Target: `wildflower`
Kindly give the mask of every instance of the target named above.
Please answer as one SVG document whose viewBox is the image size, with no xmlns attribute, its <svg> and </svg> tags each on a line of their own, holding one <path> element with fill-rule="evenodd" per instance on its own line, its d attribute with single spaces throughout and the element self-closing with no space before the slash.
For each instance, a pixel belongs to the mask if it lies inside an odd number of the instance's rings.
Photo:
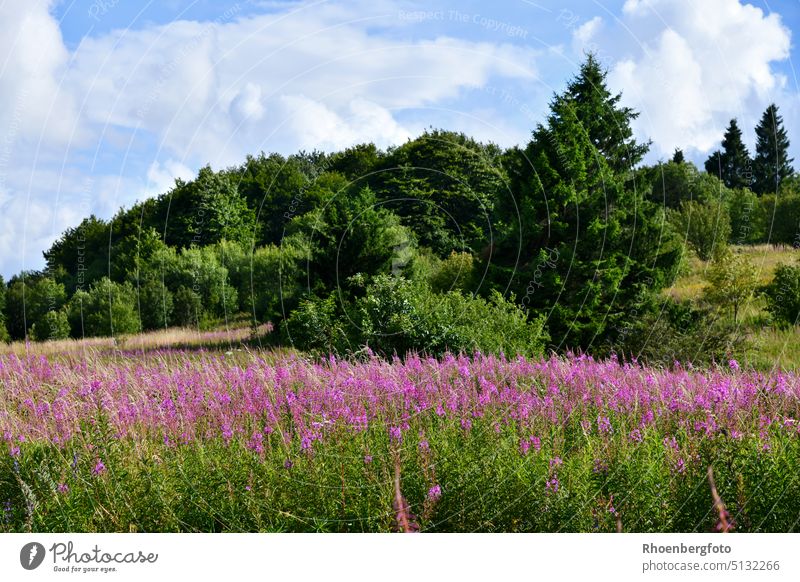
<svg viewBox="0 0 800 582">
<path fill-rule="evenodd" d="M 598 427 L 598 431 L 602 434 L 607 434 L 613 432 L 612 426 L 608 417 L 598 416 L 597 421 Z"/>
<path fill-rule="evenodd" d="M 561 458 L 557 456 L 552 459 L 549 462 L 550 469 L 554 469 L 563 464 L 563 462 Z"/>
<path fill-rule="evenodd" d="M 393 426 L 389 428 L 390 440 L 399 442 L 402 441 L 402 431 L 399 427 Z"/>
<path fill-rule="evenodd" d="M 418 446 L 421 451 L 425 452 L 429 451 L 430 448 L 429 443 L 427 440 L 423 440 L 421 441 L 420 441 Z"/>
<path fill-rule="evenodd" d="M 21 452 L 20 448 L 16 445 L 12 445 L 10 449 L 10 455 L 15 458 L 19 457 Z"/>
<path fill-rule="evenodd" d="M 103 474 L 106 470 L 106 466 L 100 458 L 98 458 L 94 468 L 92 469 L 92 473 L 95 475 L 99 475 Z"/>
<path fill-rule="evenodd" d="M 286 459 L 283 466 L 284 466 L 284 468 L 288 470 L 292 468 L 293 467 L 293 463 L 290 459 Z"/>
<path fill-rule="evenodd" d="M 367 464 L 371 464 L 373 460 L 373 456 L 368 454 L 364 456 L 364 463 Z"/>
<path fill-rule="evenodd" d="M 252 490 L 252 487 L 250 485 L 246 485 L 248 486 L 245 486 L 245 491 L 249 491 L 248 492 Z"/>
<path fill-rule="evenodd" d="M 630 440 L 637 443 L 641 443 L 643 441 L 643 437 L 640 430 L 639 429 L 635 429 L 630 432 L 629 437 Z"/>
<path fill-rule="evenodd" d="M 560 485 L 557 474 L 553 476 L 553 477 L 546 482 L 546 486 L 545 488 L 546 492 L 557 493 Z"/>
<path fill-rule="evenodd" d="M 61 493 L 67 493 L 69 490 L 69 486 L 65 483 L 59 483 L 57 487 L 58 492 Z"/>
<path fill-rule="evenodd" d="M 441 487 L 438 483 L 429 489 L 427 497 L 431 500 L 437 500 L 441 497 L 442 493 Z"/>
<path fill-rule="evenodd" d="M 729 366 L 731 370 L 735 371 L 739 371 L 740 368 L 739 364 L 736 359 L 732 359 L 730 360 L 729 361 Z"/>
</svg>

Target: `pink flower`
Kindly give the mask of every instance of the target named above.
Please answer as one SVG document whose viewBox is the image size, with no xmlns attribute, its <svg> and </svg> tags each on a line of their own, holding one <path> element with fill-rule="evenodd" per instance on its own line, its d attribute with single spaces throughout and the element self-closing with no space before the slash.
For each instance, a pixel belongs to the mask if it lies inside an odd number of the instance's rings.
<svg viewBox="0 0 800 582">
<path fill-rule="evenodd" d="M 102 460 L 98 458 L 95 466 L 92 470 L 92 473 L 96 475 L 100 475 L 106 471 L 106 467 Z"/>
<path fill-rule="evenodd" d="M 59 483 L 57 487 L 58 492 L 61 493 L 67 493 L 69 490 L 69 486 L 65 483 Z"/>
<path fill-rule="evenodd" d="M 436 484 L 429 489 L 427 497 L 431 500 L 437 500 L 442 496 L 442 491 L 440 485 Z"/>
</svg>

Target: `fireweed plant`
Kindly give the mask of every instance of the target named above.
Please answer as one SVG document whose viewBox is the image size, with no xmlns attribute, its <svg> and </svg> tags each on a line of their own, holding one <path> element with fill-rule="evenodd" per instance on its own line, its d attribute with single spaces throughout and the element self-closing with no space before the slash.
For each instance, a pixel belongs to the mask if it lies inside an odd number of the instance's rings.
<svg viewBox="0 0 800 582">
<path fill-rule="evenodd" d="M 360 360 L 309 360 L 297 354 L 160 350 L 145 355 L 92 353 L 56 356 L 0 356 L 0 501 L 3 505 L 0 531 L 573 531 L 796 531 L 800 518 L 800 378 L 794 373 L 747 371 L 735 363 L 701 371 L 679 365 L 664 370 L 577 355 L 536 360 L 477 354 L 429 358 L 414 354 L 388 361 L 368 354 Z"/>
</svg>

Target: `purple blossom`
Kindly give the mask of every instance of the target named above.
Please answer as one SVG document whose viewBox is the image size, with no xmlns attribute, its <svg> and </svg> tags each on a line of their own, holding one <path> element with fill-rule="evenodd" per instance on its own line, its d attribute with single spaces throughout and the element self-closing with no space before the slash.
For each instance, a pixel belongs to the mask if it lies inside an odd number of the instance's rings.
<svg viewBox="0 0 800 582">
<path fill-rule="evenodd" d="M 103 474 L 106 470 L 106 466 L 100 458 L 98 458 L 94 467 L 91 472 L 95 475 L 99 475 Z"/>
<path fill-rule="evenodd" d="M 441 487 L 438 483 L 429 489 L 427 496 L 429 500 L 437 500 L 441 497 L 442 493 Z"/>
</svg>

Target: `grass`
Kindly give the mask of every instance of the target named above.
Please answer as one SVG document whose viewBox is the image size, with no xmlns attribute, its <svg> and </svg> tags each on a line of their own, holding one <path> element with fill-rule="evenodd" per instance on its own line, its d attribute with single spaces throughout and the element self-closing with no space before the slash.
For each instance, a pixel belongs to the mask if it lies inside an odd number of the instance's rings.
<svg viewBox="0 0 800 582">
<path fill-rule="evenodd" d="M 169 348 L 174 349 L 237 349 L 243 345 L 258 344 L 258 340 L 272 331 L 272 325 L 267 323 L 261 325 L 255 329 L 241 325 L 233 327 L 207 331 L 190 328 L 171 328 L 124 336 L 57 340 L 41 342 L 29 342 L 19 341 L 6 344 L 0 342 L 0 355 L 14 354 L 18 356 L 32 355 L 55 356 L 62 354 L 82 354 L 86 356 L 100 352 L 119 352 L 152 351 Z"/>
<path fill-rule="evenodd" d="M 745 255 L 752 263 L 756 267 L 760 284 L 766 284 L 770 282 L 778 265 L 796 263 L 798 256 L 798 250 L 789 247 L 765 245 L 737 246 L 733 247 L 736 253 Z M 695 255 L 690 255 L 684 272 L 672 286 L 663 292 L 677 299 L 700 300 L 706 283 L 704 274 L 711 261 L 703 261 Z"/>
</svg>

